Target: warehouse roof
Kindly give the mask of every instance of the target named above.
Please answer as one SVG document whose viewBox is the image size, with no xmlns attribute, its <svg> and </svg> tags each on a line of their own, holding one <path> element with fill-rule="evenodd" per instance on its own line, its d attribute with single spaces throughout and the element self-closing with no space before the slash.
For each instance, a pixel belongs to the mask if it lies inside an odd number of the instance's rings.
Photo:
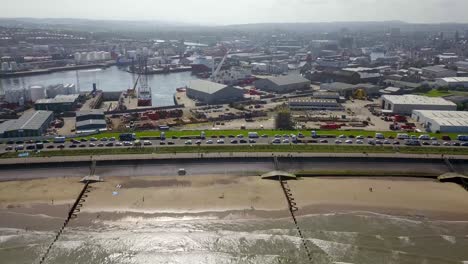
<svg viewBox="0 0 468 264">
<path fill-rule="evenodd" d="M 83 110 L 76 112 L 76 117 L 84 116 L 89 115 L 104 115 L 104 111 L 99 109 L 92 109 L 90 110 Z"/>
<path fill-rule="evenodd" d="M 189 82 L 188 88 L 202 92 L 210 94 L 213 94 L 229 86 L 222 84 L 221 84 L 214 82 L 203 80 L 194 80 Z"/>
<path fill-rule="evenodd" d="M 289 102 L 292 103 L 335 103 L 336 105 L 337 101 L 334 99 L 317 99 L 313 98 L 315 99 L 290 99 Z"/>
<path fill-rule="evenodd" d="M 422 68 L 422 70 L 424 70 L 436 72 L 441 72 L 448 71 L 450 70 L 445 68 L 441 65 L 436 65 L 434 66 L 430 66 Z"/>
<path fill-rule="evenodd" d="M 440 79 L 448 83 L 451 83 L 456 82 L 454 83 L 461 82 L 468 82 L 468 77 L 449 77 L 445 78 L 442 78 Z"/>
<path fill-rule="evenodd" d="M 287 75 L 274 77 L 266 78 L 269 80 L 279 86 L 292 84 L 303 83 L 311 82 L 300 75 L 294 74 L 290 74 L 292 75 Z"/>
<path fill-rule="evenodd" d="M 0 124 L 0 135 L 3 134 L 4 134 L 4 132 L 9 130 L 10 126 L 12 126 L 12 124 L 14 124 L 16 120 L 8 120 Z"/>
<path fill-rule="evenodd" d="M 441 126 L 468 126 L 468 111 L 444 111 L 424 110 L 413 110 L 413 113 L 423 116 L 428 119 L 430 119 L 437 123 Z"/>
<path fill-rule="evenodd" d="M 36 104 L 44 104 L 63 103 L 73 103 L 78 99 L 79 95 L 80 94 L 72 94 L 70 95 L 58 95 L 54 98 L 50 99 L 41 99 L 36 101 Z"/>
<path fill-rule="evenodd" d="M 89 120 L 85 120 L 76 122 L 76 127 L 79 128 L 88 125 L 102 125 L 107 126 L 107 124 L 105 120 L 101 119 L 91 119 Z"/>
<path fill-rule="evenodd" d="M 399 105 L 445 105 L 456 106 L 456 104 L 442 98 L 435 97 L 431 97 L 416 95 L 408 94 L 410 95 L 384 95 L 383 94 L 382 99 L 386 100 L 394 104 Z"/>
<path fill-rule="evenodd" d="M 3 131 L 24 130 L 36 130 L 40 129 L 45 122 L 54 114 L 50 111 L 36 111 L 34 112 L 26 113 L 22 115 L 19 119 L 13 120 L 8 121 L 3 124 L 2 129 L 6 129 Z"/>
</svg>

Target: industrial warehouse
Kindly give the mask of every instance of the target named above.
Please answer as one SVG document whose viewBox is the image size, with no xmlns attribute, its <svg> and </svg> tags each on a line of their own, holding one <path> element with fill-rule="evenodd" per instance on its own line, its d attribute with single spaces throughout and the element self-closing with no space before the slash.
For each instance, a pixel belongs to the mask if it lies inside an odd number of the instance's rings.
<svg viewBox="0 0 468 264">
<path fill-rule="evenodd" d="M 297 110 L 342 110 L 343 108 L 336 100 L 332 99 L 290 99 L 289 102 L 289 108 L 294 111 Z"/>
<path fill-rule="evenodd" d="M 243 99 L 244 92 L 240 87 L 226 85 L 204 80 L 195 80 L 190 82 L 186 89 L 187 97 L 197 100 L 200 102 L 208 104 L 229 103 L 238 101 Z"/>
<path fill-rule="evenodd" d="M 454 103 L 446 100 L 442 98 L 422 96 L 416 95 L 382 95 L 382 113 L 388 114 L 392 114 L 411 115 L 413 110 L 442 110 L 455 111 L 458 106 Z"/>
<path fill-rule="evenodd" d="M 86 110 L 80 111 L 76 113 L 76 132 L 79 133 L 94 131 L 103 131 L 107 130 L 107 125 L 104 113 L 102 110 L 91 109 L 93 110 Z"/>
<path fill-rule="evenodd" d="M 73 94 L 69 95 L 58 95 L 51 99 L 41 99 L 36 101 L 35 104 L 35 109 L 38 110 L 46 110 L 50 111 L 59 112 L 73 111 L 77 108 L 79 100 L 80 95 L 78 94 Z"/>
<path fill-rule="evenodd" d="M 424 126 L 428 132 L 453 133 L 468 133 L 468 111 L 444 111 L 422 110 L 414 110 L 412 114 L 412 118 Z"/>
<path fill-rule="evenodd" d="M 36 111 L 23 114 L 19 119 L 13 120 L 9 120 L 1 124 L 0 125 L 0 137 L 6 138 L 23 137 L 31 137 L 40 136 L 44 134 L 47 130 L 54 117 L 53 112 L 49 111 Z"/>
<path fill-rule="evenodd" d="M 255 81 L 255 87 L 262 90 L 275 92 L 279 93 L 283 93 L 298 90 L 309 89 L 311 82 L 300 75 L 290 74 L 292 75 L 287 75 L 283 76 L 273 77 L 262 79 Z"/>
</svg>

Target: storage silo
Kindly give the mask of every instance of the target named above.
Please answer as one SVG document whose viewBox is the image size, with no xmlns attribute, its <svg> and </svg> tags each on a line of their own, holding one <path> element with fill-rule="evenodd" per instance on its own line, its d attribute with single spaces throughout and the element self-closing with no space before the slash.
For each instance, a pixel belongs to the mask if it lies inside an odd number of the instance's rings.
<svg viewBox="0 0 468 264">
<path fill-rule="evenodd" d="M 81 55 L 81 62 L 85 63 L 88 62 L 88 53 L 86 52 L 82 52 Z"/>
<path fill-rule="evenodd" d="M 16 104 L 20 102 L 21 98 L 24 98 L 25 96 L 25 91 L 22 89 L 8 89 L 6 90 L 5 91 L 5 101 L 9 103 Z"/>
<path fill-rule="evenodd" d="M 2 62 L 1 67 L 1 71 L 4 71 L 5 72 L 10 70 L 9 65 L 9 63 L 7 62 Z"/>
<path fill-rule="evenodd" d="M 75 63 L 79 64 L 81 61 L 81 53 L 77 52 L 74 54 L 74 57 Z"/>
<path fill-rule="evenodd" d="M 40 99 L 44 99 L 45 97 L 45 87 L 38 85 L 33 85 L 35 86 L 30 86 L 29 90 L 30 92 L 30 100 L 33 102 L 35 102 Z"/>
</svg>

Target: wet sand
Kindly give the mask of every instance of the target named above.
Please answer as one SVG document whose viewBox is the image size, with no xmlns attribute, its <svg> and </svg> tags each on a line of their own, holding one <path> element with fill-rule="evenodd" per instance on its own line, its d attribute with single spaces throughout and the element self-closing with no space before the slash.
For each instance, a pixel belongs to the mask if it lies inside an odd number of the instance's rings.
<svg viewBox="0 0 468 264">
<path fill-rule="evenodd" d="M 286 200 L 278 181 L 262 180 L 257 176 L 197 176 L 185 177 L 175 176 L 171 177 L 107 177 L 103 183 L 94 183 L 75 224 L 87 224 L 97 218 L 112 220 L 131 215 L 144 217 L 184 215 L 212 215 L 223 218 L 284 218 L 289 217 Z M 378 179 L 366 178 L 335 179 L 331 178 L 305 178 L 288 182 L 299 208 L 298 215 L 359 211 L 374 212 L 408 217 L 463 221 L 468 220 L 468 192 L 454 183 L 441 183 L 431 180 L 414 180 L 391 178 Z M 0 227 L 40 229 L 54 229 L 63 222 L 71 205 L 83 186 L 76 178 L 60 178 L 23 181 L 0 182 Z"/>
</svg>

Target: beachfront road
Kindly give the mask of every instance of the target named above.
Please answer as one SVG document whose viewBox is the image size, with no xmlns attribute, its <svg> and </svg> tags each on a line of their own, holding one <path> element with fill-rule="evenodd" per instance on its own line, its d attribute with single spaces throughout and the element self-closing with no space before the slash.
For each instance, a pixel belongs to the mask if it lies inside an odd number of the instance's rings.
<svg viewBox="0 0 468 264">
<path fill-rule="evenodd" d="M 269 171 L 274 169 L 272 159 L 257 160 L 245 159 L 225 159 L 221 160 L 167 160 L 146 162 L 122 161 L 110 163 L 104 162 L 98 163 L 94 174 L 104 177 L 115 176 L 170 176 L 177 175 L 178 170 L 182 168 L 186 170 L 188 176 L 193 175 L 255 175 L 256 173 Z M 366 171 L 376 171 L 425 172 L 433 174 L 442 174 L 449 171 L 449 170 L 442 160 L 438 161 L 420 160 L 411 160 L 397 159 L 393 160 L 360 158 L 354 159 L 304 158 L 298 159 L 285 157 L 279 159 L 279 169 L 292 172 L 304 170 L 325 171 L 347 170 Z M 89 163 L 72 164 L 65 165 L 49 164 L 30 167 L 13 168 L 15 167 L 2 168 L 0 171 L 0 180 L 25 179 L 56 177 L 82 177 L 88 175 L 89 171 Z M 468 171 L 468 164 L 458 164 L 457 167 L 463 171 Z"/>
</svg>

